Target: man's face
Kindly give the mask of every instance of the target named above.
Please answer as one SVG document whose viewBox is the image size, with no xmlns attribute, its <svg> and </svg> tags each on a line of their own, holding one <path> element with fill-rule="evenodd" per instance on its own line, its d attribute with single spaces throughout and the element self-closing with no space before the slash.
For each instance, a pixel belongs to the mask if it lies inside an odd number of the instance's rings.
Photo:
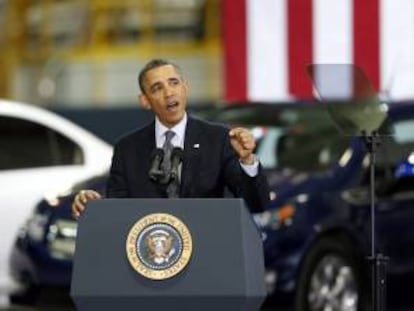
<svg viewBox="0 0 414 311">
<path fill-rule="evenodd" d="M 179 74 L 172 65 L 165 65 L 150 70 L 146 72 L 143 83 L 145 94 L 142 94 L 140 98 L 141 102 L 145 108 L 153 110 L 163 124 L 168 127 L 171 127 L 177 124 L 184 116 L 187 102 L 188 90 L 188 85 Z"/>
</svg>

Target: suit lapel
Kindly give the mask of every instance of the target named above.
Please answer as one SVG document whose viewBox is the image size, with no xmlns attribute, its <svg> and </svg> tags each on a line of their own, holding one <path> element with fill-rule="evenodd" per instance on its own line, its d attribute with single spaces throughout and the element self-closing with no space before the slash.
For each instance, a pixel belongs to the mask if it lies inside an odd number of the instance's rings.
<svg viewBox="0 0 414 311">
<path fill-rule="evenodd" d="M 199 165 L 202 145 L 200 141 L 201 137 L 201 132 L 200 127 L 195 119 L 189 117 L 187 123 L 185 134 L 184 148 L 184 152 L 181 183 L 180 190 L 180 197 L 191 197 L 194 191 L 194 187 L 196 175 L 199 170 Z"/>
<path fill-rule="evenodd" d="M 143 137 L 147 137 L 150 139 L 143 141 L 144 146 L 147 148 L 147 151 L 152 152 L 152 151 L 155 147 L 155 121 L 154 121 L 148 125 L 145 129 L 145 133 L 144 133 Z"/>
</svg>

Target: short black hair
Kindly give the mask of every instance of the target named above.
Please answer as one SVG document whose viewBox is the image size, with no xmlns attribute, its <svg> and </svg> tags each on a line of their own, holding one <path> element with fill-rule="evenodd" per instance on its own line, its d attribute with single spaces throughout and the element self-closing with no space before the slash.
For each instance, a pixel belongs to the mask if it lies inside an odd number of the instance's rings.
<svg viewBox="0 0 414 311">
<path fill-rule="evenodd" d="M 145 94 L 143 83 L 146 73 L 151 70 L 159 67 L 168 65 L 172 65 L 180 76 L 181 78 L 182 76 L 183 78 L 181 69 L 179 66 L 172 62 L 164 59 L 152 59 L 145 65 L 139 73 L 138 78 L 138 82 L 140 90 L 141 90 L 142 94 Z"/>
</svg>

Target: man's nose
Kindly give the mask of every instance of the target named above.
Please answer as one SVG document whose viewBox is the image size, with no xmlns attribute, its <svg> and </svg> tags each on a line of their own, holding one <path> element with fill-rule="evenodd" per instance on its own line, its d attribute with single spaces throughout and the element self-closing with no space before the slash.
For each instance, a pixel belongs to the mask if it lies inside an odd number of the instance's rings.
<svg viewBox="0 0 414 311">
<path fill-rule="evenodd" d="M 171 96 L 172 94 L 173 96 L 173 88 L 171 86 L 167 85 L 166 86 L 164 89 L 164 95 L 167 97 Z"/>
</svg>

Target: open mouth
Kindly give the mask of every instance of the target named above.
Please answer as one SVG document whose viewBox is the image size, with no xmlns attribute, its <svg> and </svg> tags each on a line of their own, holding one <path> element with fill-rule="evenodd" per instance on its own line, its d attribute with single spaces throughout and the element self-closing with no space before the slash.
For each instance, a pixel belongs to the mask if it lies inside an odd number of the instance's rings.
<svg viewBox="0 0 414 311">
<path fill-rule="evenodd" d="M 179 105 L 178 101 L 170 101 L 172 102 L 168 102 L 167 105 L 167 110 L 169 111 L 173 111 L 177 109 Z"/>
</svg>

